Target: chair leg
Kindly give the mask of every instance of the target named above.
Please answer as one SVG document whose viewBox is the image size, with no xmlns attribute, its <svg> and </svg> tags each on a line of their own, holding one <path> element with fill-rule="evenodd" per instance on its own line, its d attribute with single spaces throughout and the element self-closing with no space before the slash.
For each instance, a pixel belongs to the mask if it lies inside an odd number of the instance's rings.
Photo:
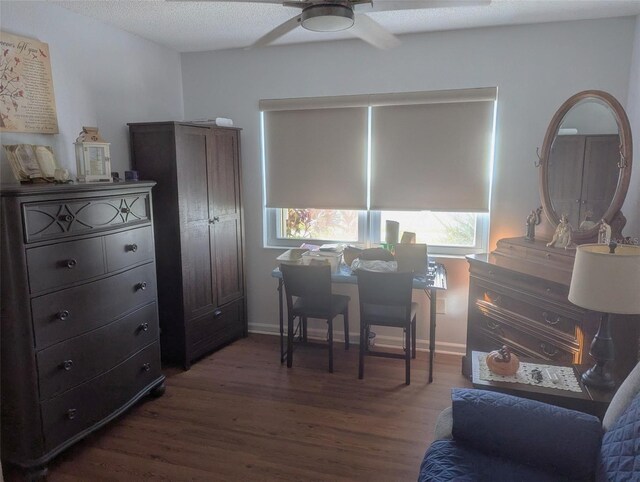
<svg viewBox="0 0 640 482">
<path fill-rule="evenodd" d="M 329 319 L 327 320 L 328 324 L 328 335 L 329 363 L 329 372 L 333 374 L 333 319 Z"/>
<path fill-rule="evenodd" d="M 406 385 L 410 385 L 410 364 L 412 347 L 411 342 L 411 334 L 412 328 L 410 324 L 405 328 L 406 336 L 405 362 L 406 371 L 405 380 Z"/>
<path fill-rule="evenodd" d="M 308 341 L 307 320 L 308 320 L 306 316 L 304 317 L 302 317 L 302 338 L 305 343 Z"/>
<path fill-rule="evenodd" d="M 416 343 L 417 337 L 417 326 L 416 328 L 417 323 L 415 317 L 412 321 L 412 358 L 416 359 L 416 354 L 417 350 L 416 347 L 417 341 Z"/>
<path fill-rule="evenodd" d="M 343 312 L 344 324 L 344 338 L 345 350 L 348 350 L 350 345 L 349 338 L 349 324 L 348 307 L 346 307 L 344 313 Z"/>
<path fill-rule="evenodd" d="M 287 367 L 290 368 L 292 367 L 293 351 L 294 326 L 294 317 L 290 315 L 288 317 L 288 322 L 287 345 Z"/>
<path fill-rule="evenodd" d="M 364 358 L 366 347 L 367 341 L 368 343 L 367 336 L 367 330 L 365 326 L 364 322 L 361 318 L 360 336 L 359 363 L 358 378 L 363 380 L 364 368 Z"/>
</svg>

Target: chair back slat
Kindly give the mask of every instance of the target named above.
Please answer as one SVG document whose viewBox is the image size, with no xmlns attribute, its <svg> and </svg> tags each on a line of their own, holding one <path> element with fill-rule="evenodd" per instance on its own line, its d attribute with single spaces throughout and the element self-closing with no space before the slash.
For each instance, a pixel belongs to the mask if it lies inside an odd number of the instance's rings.
<svg viewBox="0 0 640 482">
<path fill-rule="evenodd" d="M 330 265 L 287 265 L 283 264 L 280 267 L 283 277 L 288 309 L 291 310 L 293 305 L 293 297 L 304 299 L 306 304 L 310 306 L 326 307 L 331 305 L 332 296 L 331 285 L 331 269 Z"/>
</svg>

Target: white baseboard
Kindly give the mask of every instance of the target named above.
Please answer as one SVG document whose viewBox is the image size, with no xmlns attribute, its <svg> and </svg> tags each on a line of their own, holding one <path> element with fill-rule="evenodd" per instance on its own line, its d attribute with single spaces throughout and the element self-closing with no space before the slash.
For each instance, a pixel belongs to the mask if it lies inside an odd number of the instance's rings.
<svg viewBox="0 0 640 482">
<path fill-rule="evenodd" d="M 466 354 L 466 345 L 462 344 L 436 341 L 436 353 L 462 355 Z M 272 335 L 279 336 L 279 327 L 276 325 L 263 323 L 249 323 L 249 333 Z M 401 336 L 394 336 L 378 335 L 375 339 L 376 346 L 387 348 L 401 348 L 403 340 Z M 326 331 L 315 328 L 308 328 L 308 337 L 315 340 L 326 340 Z M 429 341 L 426 339 L 417 339 L 416 345 L 417 351 L 428 351 Z M 340 331 L 334 330 L 334 340 L 340 342 L 344 342 L 344 331 Z M 350 342 L 354 344 L 359 344 L 359 333 L 350 333 Z"/>
</svg>

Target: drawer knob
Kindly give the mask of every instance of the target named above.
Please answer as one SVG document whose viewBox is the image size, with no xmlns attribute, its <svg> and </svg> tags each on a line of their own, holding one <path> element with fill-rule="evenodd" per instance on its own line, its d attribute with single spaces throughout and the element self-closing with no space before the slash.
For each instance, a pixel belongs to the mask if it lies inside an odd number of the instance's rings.
<svg viewBox="0 0 640 482">
<path fill-rule="evenodd" d="M 559 315 L 556 315 L 556 319 L 550 318 L 549 313 L 545 312 L 543 312 L 542 315 L 545 322 L 550 325 L 555 325 L 559 323 L 560 321 L 561 320 Z"/>
<path fill-rule="evenodd" d="M 75 268 L 77 264 L 77 260 L 72 258 L 72 259 L 67 260 L 66 263 L 67 268 L 71 269 Z"/>
<path fill-rule="evenodd" d="M 144 331 L 144 332 L 148 331 L 149 327 L 149 324 L 146 322 L 139 324 L 139 331 Z"/>
<path fill-rule="evenodd" d="M 67 215 L 60 215 L 58 219 L 61 221 L 70 222 L 73 220 L 73 216 L 69 214 L 65 214 Z"/>
<path fill-rule="evenodd" d="M 130 244 L 126 246 L 126 251 L 135 252 L 138 250 L 138 245 L 134 243 L 135 244 Z"/>
<path fill-rule="evenodd" d="M 552 289 L 548 287 L 546 288 L 546 292 L 550 294 L 552 291 Z"/>
<path fill-rule="evenodd" d="M 77 410 L 73 408 L 72 409 L 68 409 L 66 415 L 69 420 L 74 420 L 72 419 L 76 418 L 77 412 Z"/>
<path fill-rule="evenodd" d="M 546 343 L 541 343 L 541 345 L 540 346 L 544 354 L 548 356 L 554 358 L 559 352 L 558 348 L 550 347 L 550 345 Z"/>
<path fill-rule="evenodd" d="M 70 316 L 70 312 L 67 310 L 61 310 L 56 314 L 56 318 L 62 321 L 67 320 Z"/>
<path fill-rule="evenodd" d="M 123 207 L 122 209 L 121 207 L 121 212 L 127 214 L 129 214 L 131 211 L 132 210 L 128 207 Z"/>
<path fill-rule="evenodd" d="M 220 317 L 222 314 L 223 313 L 222 310 L 218 309 L 216 309 L 213 313 L 213 317 L 216 318 Z"/>
<path fill-rule="evenodd" d="M 147 283 L 143 281 L 143 282 L 138 283 L 136 287 L 138 288 L 136 289 L 143 291 L 147 289 Z"/>
<path fill-rule="evenodd" d="M 151 369 L 151 364 L 149 363 L 144 363 L 142 366 L 142 370 L 146 372 L 149 372 Z"/>
<path fill-rule="evenodd" d="M 68 371 L 72 369 L 74 364 L 73 360 L 69 359 L 70 360 L 65 360 L 61 365 L 62 368 L 66 371 Z"/>
</svg>

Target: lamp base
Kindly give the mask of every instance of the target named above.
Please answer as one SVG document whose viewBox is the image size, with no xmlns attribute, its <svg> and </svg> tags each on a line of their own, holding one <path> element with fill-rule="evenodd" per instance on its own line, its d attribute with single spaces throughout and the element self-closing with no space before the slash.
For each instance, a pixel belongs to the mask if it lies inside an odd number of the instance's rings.
<svg viewBox="0 0 640 482">
<path fill-rule="evenodd" d="M 609 390 L 615 387 L 615 382 L 611 374 L 606 369 L 605 371 L 604 365 L 597 363 L 591 368 L 583 373 L 581 378 L 583 383 L 589 387 L 605 390 Z"/>
</svg>

